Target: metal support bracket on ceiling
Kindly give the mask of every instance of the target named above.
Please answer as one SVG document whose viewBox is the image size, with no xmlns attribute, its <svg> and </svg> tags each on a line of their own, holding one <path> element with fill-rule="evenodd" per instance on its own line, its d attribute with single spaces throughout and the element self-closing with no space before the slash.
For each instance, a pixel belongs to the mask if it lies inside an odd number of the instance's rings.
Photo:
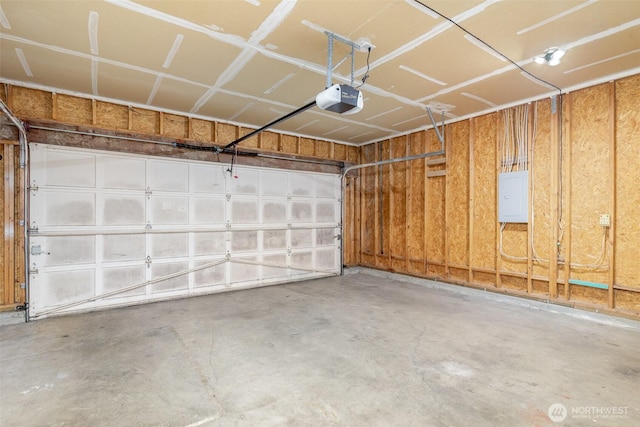
<svg viewBox="0 0 640 427">
<path fill-rule="evenodd" d="M 434 118 L 433 114 L 430 108 L 430 107 L 427 106 L 426 108 L 434 129 L 441 144 L 443 150 L 444 148 L 444 138 L 445 132 L 444 134 L 445 118 L 445 111 L 443 110 L 441 114 L 442 114 L 442 118 L 441 131 L 438 127 L 438 125 Z"/>
<path fill-rule="evenodd" d="M 350 86 L 354 86 L 355 62 L 355 50 L 361 50 L 363 47 L 353 42 L 331 32 L 324 31 L 328 38 L 328 48 L 327 69 L 326 88 L 329 88 L 332 84 L 332 74 L 334 69 L 333 62 L 333 50 L 334 40 L 345 44 L 351 48 L 351 52 L 344 57 L 335 67 L 336 68 L 344 62 L 349 57 L 351 57 Z"/>
</svg>

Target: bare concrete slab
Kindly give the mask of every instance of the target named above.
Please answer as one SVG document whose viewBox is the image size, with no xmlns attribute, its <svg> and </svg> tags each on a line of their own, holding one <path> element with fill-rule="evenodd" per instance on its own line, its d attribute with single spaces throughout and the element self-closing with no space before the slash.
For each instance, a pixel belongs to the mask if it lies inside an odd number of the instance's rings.
<svg viewBox="0 0 640 427">
<path fill-rule="evenodd" d="M 0 425 L 183 426 L 278 425 L 303 426 L 334 425 L 365 426 L 521 426 L 640 425 L 640 323 L 413 279 L 359 273 L 346 276 L 49 319 L 0 327 Z"/>
</svg>

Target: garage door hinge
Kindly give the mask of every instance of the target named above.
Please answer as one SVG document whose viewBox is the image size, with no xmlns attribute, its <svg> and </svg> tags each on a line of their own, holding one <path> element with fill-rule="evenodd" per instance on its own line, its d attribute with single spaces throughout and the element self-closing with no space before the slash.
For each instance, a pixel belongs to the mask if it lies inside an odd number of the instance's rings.
<svg viewBox="0 0 640 427">
<path fill-rule="evenodd" d="M 34 180 L 31 185 L 28 189 L 28 190 L 33 192 L 34 194 L 32 195 L 35 195 L 35 192 L 37 192 L 39 188 L 36 182 Z"/>
<path fill-rule="evenodd" d="M 151 257 L 149 256 L 148 255 L 145 261 L 146 265 L 147 263 L 147 268 L 150 268 L 152 261 Z"/>
<path fill-rule="evenodd" d="M 38 269 L 35 263 L 34 262 L 29 270 L 29 274 L 32 275 L 38 274 Z"/>
<path fill-rule="evenodd" d="M 146 189 L 145 193 L 147 197 L 147 199 L 151 199 L 150 198 L 152 194 L 152 191 L 150 186 L 149 185 Z"/>
</svg>

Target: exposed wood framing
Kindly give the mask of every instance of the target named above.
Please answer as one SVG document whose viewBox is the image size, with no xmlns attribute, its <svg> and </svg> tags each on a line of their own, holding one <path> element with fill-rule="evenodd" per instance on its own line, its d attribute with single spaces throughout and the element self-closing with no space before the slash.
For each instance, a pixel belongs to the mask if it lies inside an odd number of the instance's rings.
<svg viewBox="0 0 640 427">
<path fill-rule="evenodd" d="M 608 308 L 615 309 L 615 296 L 614 292 L 615 280 L 615 233 L 617 225 L 616 218 L 616 190 L 617 186 L 616 175 L 616 100 L 616 86 L 614 82 L 609 83 L 609 118 L 608 122 L 609 128 L 609 208 L 611 224 L 608 230 L 608 238 L 607 245 L 609 270 L 608 281 Z"/>
<path fill-rule="evenodd" d="M 569 282 L 571 278 L 572 246 L 572 187 L 573 183 L 572 176 L 572 145 L 566 141 L 572 141 L 572 127 L 573 105 L 571 93 L 565 95 L 566 112 L 565 123 L 566 134 L 565 135 L 563 145 L 567 145 L 563 149 L 565 153 L 562 157 L 565 168 L 565 177 L 563 186 L 565 203 L 562 209 L 563 213 L 562 217 L 562 221 L 564 229 L 564 245 L 565 249 L 564 262 L 564 298 L 568 300 L 571 294 L 571 286 Z"/>
</svg>

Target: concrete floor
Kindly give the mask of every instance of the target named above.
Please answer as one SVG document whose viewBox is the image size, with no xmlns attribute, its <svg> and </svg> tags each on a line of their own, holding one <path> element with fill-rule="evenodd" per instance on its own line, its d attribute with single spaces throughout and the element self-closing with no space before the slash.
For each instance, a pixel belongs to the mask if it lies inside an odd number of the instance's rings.
<svg viewBox="0 0 640 427">
<path fill-rule="evenodd" d="M 236 425 L 463 426 L 640 425 L 640 323 L 447 285 L 415 280 L 398 281 L 385 274 L 376 275 L 360 273 L 347 276 L 49 319 L 0 327 L 0 426 L 72 425 L 91 426 L 223 426 Z M 547 416 L 551 404 L 563 403 L 567 418 L 557 425 Z"/>
</svg>

